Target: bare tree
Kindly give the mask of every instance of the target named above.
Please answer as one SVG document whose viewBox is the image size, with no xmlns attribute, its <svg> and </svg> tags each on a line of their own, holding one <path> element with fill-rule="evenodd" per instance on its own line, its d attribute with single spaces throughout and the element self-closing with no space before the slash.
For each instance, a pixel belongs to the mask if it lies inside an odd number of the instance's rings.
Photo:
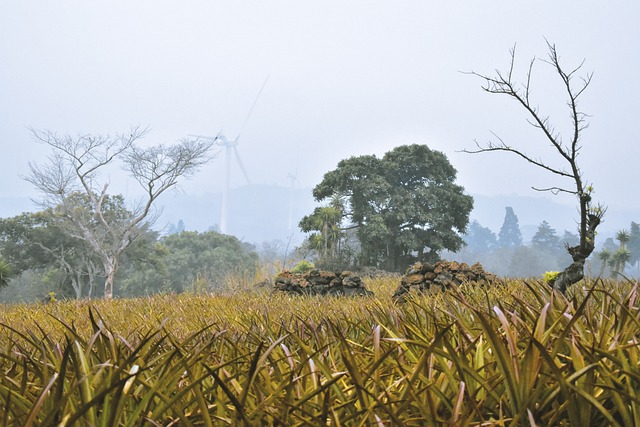
<svg viewBox="0 0 640 427">
<path fill-rule="evenodd" d="M 105 277 L 104 298 L 112 298 L 114 282 L 122 254 L 157 217 L 152 209 L 154 203 L 163 192 L 175 186 L 180 178 L 192 175 L 197 169 L 211 158 L 209 152 L 213 142 L 186 139 L 175 145 L 166 147 L 162 145 L 148 148 L 140 148 L 135 142 L 146 135 L 147 129 L 133 128 L 128 133 L 109 136 L 82 134 L 75 136 L 66 135 L 60 136 L 50 131 L 31 130 L 35 140 L 51 147 L 53 151 L 48 163 L 42 166 L 30 164 L 30 174 L 25 178 L 43 193 L 42 206 L 54 208 L 59 215 L 64 230 L 70 235 L 86 242 L 101 259 Z M 125 171 L 142 186 L 145 195 L 142 201 L 131 209 L 126 209 L 117 203 L 125 203 L 120 196 L 108 196 L 109 182 L 99 183 L 100 172 L 118 160 L 122 161 Z"/>
<path fill-rule="evenodd" d="M 561 66 L 555 45 L 548 42 L 548 58 L 542 61 L 551 67 L 562 83 L 570 115 L 571 134 L 566 143 L 551 122 L 549 116 L 543 115 L 531 100 L 533 67 L 537 61 L 534 57 L 530 62 L 524 82 L 519 82 L 514 79 L 515 55 L 515 48 L 510 50 L 510 65 L 506 73 L 496 69 L 494 77 L 473 71 L 469 73 L 484 80 L 483 90 L 492 94 L 503 94 L 510 97 L 526 110 L 529 124 L 540 130 L 544 137 L 541 143 L 550 143 L 560 162 L 563 166 L 557 167 L 547 160 L 532 156 L 524 150 L 508 145 L 494 133 L 497 141 L 482 145 L 476 141 L 477 150 L 462 150 L 468 153 L 481 153 L 501 151 L 511 153 L 544 170 L 568 182 L 562 185 L 544 188 L 532 188 L 537 191 L 548 191 L 555 194 L 566 193 L 576 196 L 578 200 L 580 216 L 579 227 L 580 240 L 578 245 L 571 247 L 567 245 L 567 249 L 573 261 L 566 269 L 559 274 L 552 285 L 563 293 L 568 286 L 577 282 L 584 277 L 584 263 L 595 248 L 595 230 L 600 223 L 605 211 L 602 205 L 592 205 L 592 186 L 584 180 L 578 164 L 578 156 L 581 148 L 580 139 L 584 130 L 588 127 L 587 115 L 578 108 L 578 100 L 590 84 L 593 72 L 582 76 L 577 75 L 585 62 L 568 72 Z"/>
</svg>

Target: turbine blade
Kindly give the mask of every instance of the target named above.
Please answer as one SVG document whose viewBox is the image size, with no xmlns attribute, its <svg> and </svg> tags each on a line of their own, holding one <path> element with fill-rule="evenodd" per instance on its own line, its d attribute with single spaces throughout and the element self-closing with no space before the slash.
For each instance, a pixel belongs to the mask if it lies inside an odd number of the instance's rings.
<svg viewBox="0 0 640 427">
<path fill-rule="evenodd" d="M 219 137 L 215 136 L 216 137 L 201 135 L 189 134 L 186 136 L 204 139 L 213 140 L 217 139 Z"/>
<path fill-rule="evenodd" d="M 250 118 L 259 98 L 264 88 L 265 87 L 270 76 L 270 73 L 266 78 L 262 85 L 262 86 L 257 95 L 240 130 L 240 131 L 234 141 L 234 143 L 238 141 L 246 126 Z"/>
<path fill-rule="evenodd" d="M 241 159 L 238 151 L 236 146 L 233 146 L 233 150 L 236 158 L 236 160 L 248 184 L 251 185 L 251 182 Z"/>
</svg>

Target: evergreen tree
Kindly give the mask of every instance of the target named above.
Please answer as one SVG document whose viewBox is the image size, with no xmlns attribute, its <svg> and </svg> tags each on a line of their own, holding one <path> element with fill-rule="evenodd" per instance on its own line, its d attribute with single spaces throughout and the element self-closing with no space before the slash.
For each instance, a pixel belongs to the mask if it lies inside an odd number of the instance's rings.
<svg viewBox="0 0 640 427">
<path fill-rule="evenodd" d="M 522 245 L 522 236 L 519 227 L 518 218 L 511 207 L 506 207 L 505 219 L 498 235 L 498 246 L 504 248 L 510 248 L 517 247 Z"/>
<path fill-rule="evenodd" d="M 532 240 L 532 246 L 537 249 L 551 252 L 555 252 L 561 249 L 560 242 L 555 230 L 551 227 L 547 221 L 543 221 L 539 226 L 537 231 Z"/>
</svg>

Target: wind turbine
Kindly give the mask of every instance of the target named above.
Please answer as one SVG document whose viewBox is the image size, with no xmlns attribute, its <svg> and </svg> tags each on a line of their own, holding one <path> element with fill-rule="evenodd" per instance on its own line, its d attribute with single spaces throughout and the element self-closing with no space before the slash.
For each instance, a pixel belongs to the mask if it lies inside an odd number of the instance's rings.
<svg viewBox="0 0 640 427">
<path fill-rule="evenodd" d="M 268 74 L 247 115 L 239 133 L 235 138 L 230 140 L 221 132 L 215 137 L 199 135 L 189 135 L 199 138 L 212 140 L 216 146 L 224 147 L 225 155 L 225 181 L 223 190 L 220 228 L 221 234 L 227 234 L 228 226 L 228 209 L 229 201 L 230 181 L 231 161 L 232 151 L 239 166 L 248 184 L 251 185 L 251 182 L 242 161 L 237 148 L 239 139 L 247 124 L 262 92 L 269 78 Z"/>
</svg>

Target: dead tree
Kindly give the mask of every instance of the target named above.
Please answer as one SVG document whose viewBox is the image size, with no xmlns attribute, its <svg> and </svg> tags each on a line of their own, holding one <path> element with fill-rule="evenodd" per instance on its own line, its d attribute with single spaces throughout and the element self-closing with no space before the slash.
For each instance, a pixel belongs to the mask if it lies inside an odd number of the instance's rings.
<svg viewBox="0 0 640 427">
<path fill-rule="evenodd" d="M 578 108 L 578 100 L 590 84 L 593 73 L 588 73 L 583 76 L 577 76 L 585 62 L 568 72 L 561 66 L 555 45 L 548 42 L 548 58 L 542 61 L 553 68 L 555 75 L 560 79 L 566 97 L 571 119 L 571 134 L 566 143 L 551 123 L 549 116 L 543 115 L 531 100 L 532 75 L 536 57 L 530 61 L 527 74 L 524 82 L 519 82 L 513 77 L 516 60 L 514 48 L 510 50 L 510 66 L 506 72 L 496 70 L 493 76 L 472 72 L 468 73 L 484 80 L 483 90 L 489 93 L 506 95 L 514 100 L 526 110 L 529 124 L 540 131 L 543 136 L 541 143 L 550 143 L 561 165 L 560 167 L 553 166 L 551 162 L 532 156 L 522 149 L 508 145 L 494 133 L 497 142 L 488 142 L 485 146 L 476 142 L 477 150 L 462 150 L 468 153 L 482 153 L 499 151 L 512 153 L 528 162 L 558 177 L 564 183 L 557 186 L 543 188 L 531 187 L 537 191 L 547 191 L 555 194 L 562 193 L 571 194 L 578 198 L 580 216 L 579 225 L 580 240 L 578 245 L 571 247 L 567 245 L 567 250 L 574 261 L 559 274 L 552 285 L 563 293 L 567 287 L 583 279 L 585 261 L 594 250 L 596 228 L 601 223 L 605 210 L 603 206 L 592 204 L 592 187 L 583 177 L 578 164 L 578 155 L 581 148 L 580 139 L 588 125 L 586 121 L 587 115 Z"/>
<path fill-rule="evenodd" d="M 67 135 L 60 136 L 50 131 L 32 130 L 34 139 L 51 147 L 53 152 L 45 166 L 30 165 L 30 173 L 25 179 L 33 184 L 43 195 L 41 206 L 54 208 L 59 215 L 61 229 L 73 237 L 85 241 L 101 260 L 105 279 L 104 298 L 112 298 L 114 281 L 123 253 L 156 218 L 151 207 L 162 193 L 175 186 L 180 178 L 193 174 L 199 167 L 210 159 L 209 153 L 212 143 L 208 141 L 194 140 L 184 140 L 173 146 L 138 147 L 135 143 L 147 133 L 146 129 L 133 128 L 130 132 L 113 137 L 108 136 L 84 134 L 75 136 Z M 109 196 L 109 182 L 99 183 L 99 174 L 117 161 L 121 160 L 124 170 L 142 186 L 144 194 L 142 201 L 129 210 L 122 206 L 114 205 L 122 196 Z"/>
</svg>

